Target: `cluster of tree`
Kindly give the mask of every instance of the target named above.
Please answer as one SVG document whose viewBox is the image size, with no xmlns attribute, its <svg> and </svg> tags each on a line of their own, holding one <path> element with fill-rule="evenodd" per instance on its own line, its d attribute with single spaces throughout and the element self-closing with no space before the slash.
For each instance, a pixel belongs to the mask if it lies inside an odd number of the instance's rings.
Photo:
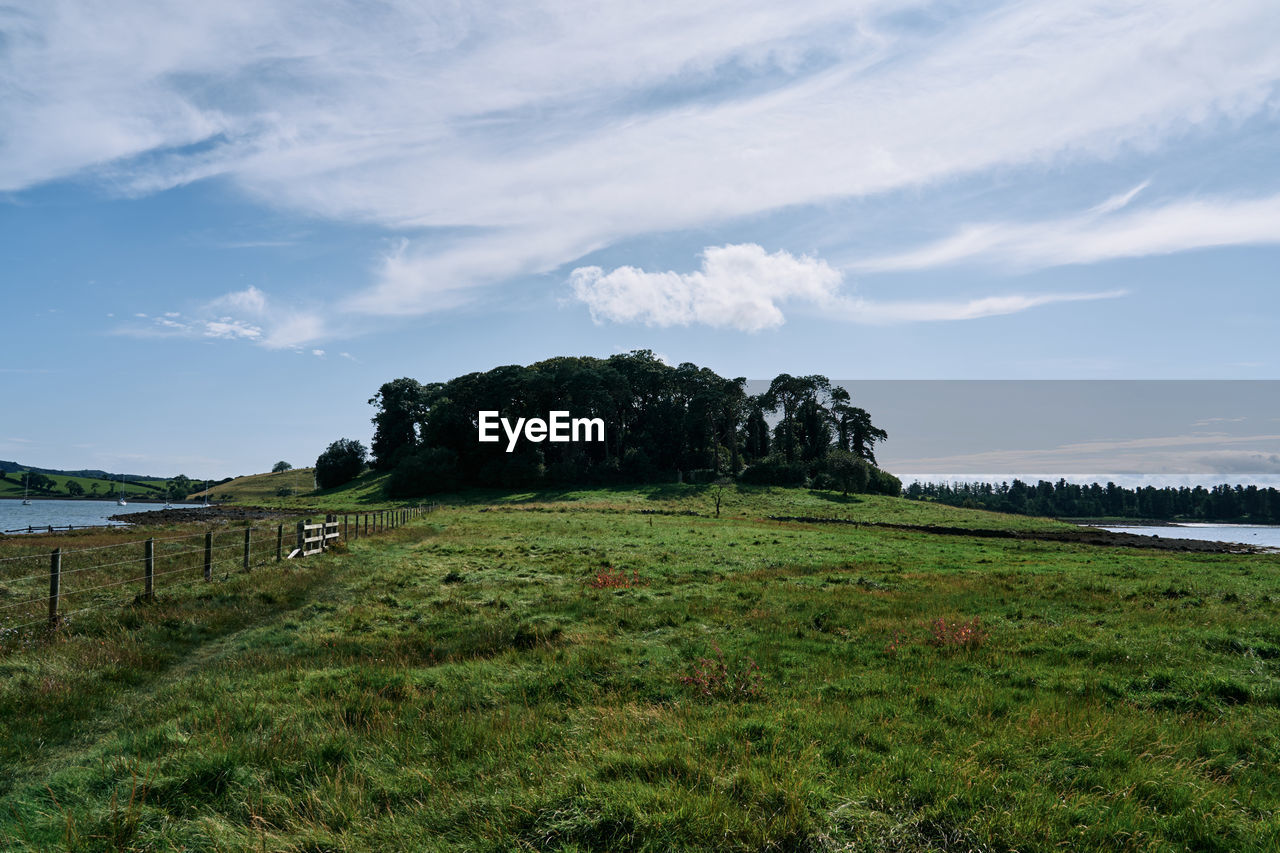
<svg viewBox="0 0 1280 853">
<path fill-rule="evenodd" d="M 764 394 L 748 395 L 745 378 L 728 379 L 691 363 L 669 366 L 646 349 L 605 358 L 558 357 L 527 366 L 505 366 L 428 385 L 406 377 L 387 382 L 369 402 L 377 408 L 372 446 L 374 468 L 392 472 L 387 489 L 394 496 L 410 496 L 468 486 L 520 487 L 543 484 L 583 484 L 677 480 L 708 483 L 728 475 L 759 483 L 794 485 L 807 483 L 850 491 L 900 492 L 900 481 L 875 467 L 874 445 L 888 437 L 844 391 L 822 376 L 777 376 Z M 605 441 L 559 443 L 522 441 L 509 453 L 505 442 L 478 442 L 478 412 L 499 410 L 506 419 L 545 417 L 552 411 L 567 411 L 575 418 L 601 418 L 605 425 Z"/>
<path fill-rule="evenodd" d="M 1114 483 L 1079 485 L 1060 479 L 1056 484 L 1046 481 L 1029 484 L 1016 479 L 1009 483 L 912 484 L 904 491 L 907 498 L 919 500 L 932 500 L 952 505 L 1023 514 L 1075 518 L 1118 518 L 1280 524 L 1280 493 L 1277 489 L 1225 484 L 1212 487 L 1151 487 L 1125 488 Z"/>
<path fill-rule="evenodd" d="M 57 487 L 57 481 L 45 474 L 37 472 L 22 472 L 17 479 L 25 484 L 25 487 L 33 493 L 52 493 Z"/>
<path fill-rule="evenodd" d="M 332 443 L 317 459 L 314 473 L 317 486 L 321 489 L 332 488 L 353 480 L 362 473 L 367 463 L 368 451 L 360 441 L 342 438 Z"/>
</svg>

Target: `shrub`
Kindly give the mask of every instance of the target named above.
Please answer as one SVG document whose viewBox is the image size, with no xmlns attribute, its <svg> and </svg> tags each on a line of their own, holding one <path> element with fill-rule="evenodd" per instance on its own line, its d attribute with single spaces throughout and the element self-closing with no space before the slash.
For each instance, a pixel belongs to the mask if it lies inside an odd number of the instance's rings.
<svg viewBox="0 0 1280 853">
<path fill-rule="evenodd" d="M 624 570 L 612 571 L 606 567 L 597 572 L 596 576 L 588 581 L 588 585 L 595 589 L 629 588 L 649 585 L 647 581 L 641 579 L 637 570 L 633 570 L 629 577 Z"/>
<path fill-rule="evenodd" d="M 367 450 L 358 440 L 340 439 L 331 444 L 317 459 L 315 469 L 316 482 L 320 489 L 333 488 L 355 479 L 364 469 L 367 457 Z"/>
<path fill-rule="evenodd" d="M 770 456 L 756 462 L 742 472 L 739 478 L 742 482 L 757 485 L 770 485 L 785 486 L 804 485 L 807 478 L 807 466 L 800 462 L 787 462 L 782 456 Z"/>
<path fill-rule="evenodd" d="M 681 683 L 694 689 L 697 694 L 706 699 L 720 698 L 738 701 L 762 698 L 763 694 L 763 677 L 755 660 L 749 659 L 736 666 L 731 666 L 718 646 L 714 646 L 715 658 L 701 657 L 692 672 L 680 677 Z"/>
<path fill-rule="evenodd" d="M 976 617 L 968 621 L 956 621 L 948 622 L 945 618 L 937 617 L 931 621 L 928 643 L 936 648 L 974 650 L 980 648 L 988 637 L 988 632 L 981 627 L 980 619 Z"/>
</svg>

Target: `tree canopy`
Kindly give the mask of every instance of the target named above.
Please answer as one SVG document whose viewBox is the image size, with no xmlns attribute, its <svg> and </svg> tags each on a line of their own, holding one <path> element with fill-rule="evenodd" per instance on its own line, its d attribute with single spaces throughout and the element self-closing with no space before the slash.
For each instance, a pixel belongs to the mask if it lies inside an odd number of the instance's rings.
<svg viewBox="0 0 1280 853">
<path fill-rule="evenodd" d="M 375 408 L 373 450 L 375 468 L 392 471 L 387 490 L 400 497 L 465 486 L 506 486 L 682 480 L 707 483 L 755 469 L 756 482 L 806 481 L 825 476 L 826 456 L 837 448 L 872 463 L 874 446 L 888 436 L 824 376 L 778 376 L 761 396 L 747 395 L 745 378 L 727 378 L 691 363 L 669 366 L 647 349 L 606 357 L 556 357 L 527 366 L 507 365 L 431 384 L 403 377 L 384 384 L 369 401 Z M 606 424 L 604 441 L 555 443 L 522 441 L 509 453 L 505 442 L 478 442 L 478 412 L 496 410 L 513 422 L 519 418 L 544 418 L 552 411 L 568 411 L 574 418 L 600 418 Z M 866 488 L 897 492 L 900 483 L 869 465 Z"/>
<path fill-rule="evenodd" d="M 315 471 L 316 482 L 319 488 L 326 489 L 341 485 L 359 476 L 366 464 L 367 450 L 360 441 L 343 438 L 333 442 L 327 448 L 316 460 Z"/>
</svg>

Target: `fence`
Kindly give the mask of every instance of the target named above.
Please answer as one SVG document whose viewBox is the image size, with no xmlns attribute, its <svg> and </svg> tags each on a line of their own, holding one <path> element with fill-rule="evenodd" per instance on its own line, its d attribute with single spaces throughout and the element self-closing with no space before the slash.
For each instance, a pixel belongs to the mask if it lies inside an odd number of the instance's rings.
<svg viewBox="0 0 1280 853">
<path fill-rule="evenodd" d="M 286 526 L 235 528 L 76 549 L 67 548 L 0 558 L 0 638 L 7 638 L 35 626 L 57 627 L 77 614 L 130 601 L 120 595 L 134 590 L 133 601 L 154 600 L 158 589 L 212 581 L 217 575 L 229 576 L 232 571 L 247 572 L 258 567 L 322 553 L 335 541 L 365 537 L 402 526 L 411 520 L 438 508 L 433 506 L 327 516 L 323 522 L 298 521 L 292 528 L 292 548 L 286 552 Z"/>
</svg>

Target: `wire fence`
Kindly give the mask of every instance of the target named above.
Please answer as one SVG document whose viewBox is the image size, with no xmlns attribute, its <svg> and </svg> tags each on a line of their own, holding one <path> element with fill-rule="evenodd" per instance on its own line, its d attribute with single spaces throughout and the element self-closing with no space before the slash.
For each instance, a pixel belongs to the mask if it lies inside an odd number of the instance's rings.
<svg viewBox="0 0 1280 853">
<path fill-rule="evenodd" d="M 351 514 L 330 514 L 321 522 L 300 521 L 272 526 L 251 526 L 79 548 L 58 548 L 0 558 L 0 642 L 38 630 L 56 630 L 74 615 L 111 606 L 146 601 L 177 588 L 229 578 L 232 573 L 246 572 L 322 553 L 338 541 L 353 540 L 394 529 L 439 507 L 429 506 Z"/>
</svg>

